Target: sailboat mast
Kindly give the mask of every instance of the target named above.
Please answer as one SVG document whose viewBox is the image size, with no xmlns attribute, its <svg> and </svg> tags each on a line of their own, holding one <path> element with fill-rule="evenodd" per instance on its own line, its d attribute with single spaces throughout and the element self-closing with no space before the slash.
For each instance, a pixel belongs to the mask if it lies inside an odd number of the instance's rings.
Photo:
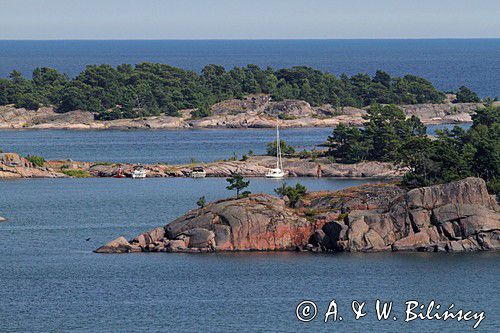
<svg viewBox="0 0 500 333">
<path fill-rule="evenodd" d="M 277 116 L 276 123 L 276 128 L 277 146 L 277 169 L 278 169 L 282 170 L 281 153 L 281 144 L 279 134 L 279 119 Z"/>
</svg>

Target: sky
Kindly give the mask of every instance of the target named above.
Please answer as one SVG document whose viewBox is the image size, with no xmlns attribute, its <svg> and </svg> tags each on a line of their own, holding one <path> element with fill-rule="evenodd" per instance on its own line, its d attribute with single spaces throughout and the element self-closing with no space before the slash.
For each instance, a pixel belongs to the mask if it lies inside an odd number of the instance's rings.
<svg viewBox="0 0 500 333">
<path fill-rule="evenodd" d="M 380 38 L 500 38 L 500 0 L 262 0 L 44 0 L 0 0 L 0 39 L 321 39 Z"/>
</svg>

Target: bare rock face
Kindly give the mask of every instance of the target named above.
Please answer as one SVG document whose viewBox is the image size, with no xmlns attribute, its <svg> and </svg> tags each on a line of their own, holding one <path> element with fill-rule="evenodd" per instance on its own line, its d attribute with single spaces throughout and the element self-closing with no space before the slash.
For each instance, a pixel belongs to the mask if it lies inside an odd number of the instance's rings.
<svg viewBox="0 0 500 333">
<path fill-rule="evenodd" d="M 172 239 L 177 239 L 181 236 L 189 237 L 189 247 L 202 248 L 212 248 L 216 250 L 281 250 L 294 249 L 298 246 L 307 244 L 308 239 L 313 230 L 312 225 L 305 219 L 296 215 L 293 210 L 285 206 L 284 201 L 272 196 L 264 194 L 257 194 L 244 199 L 218 201 L 198 210 L 193 211 L 169 224 L 165 227 L 167 238 Z"/>
<path fill-rule="evenodd" d="M 132 247 L 130 243 L 123 237 L 120 237 L 95 250 L 96 253 L 123 253 L 130 252 Z"/>
<path fill-rule="evenodd" d="M 406 191 L 394 184 L 370 184 L 334 192 L 317 192 L 309 194 L 299 202 L 299 208 L 293 209 L 288 207 L 283 200 L 267 194 L 250 195 L 246 198 L 221 200 L 190 212 L 168 224 L 138 236 L 129 242 L 122 237 L 96 250 L 101 253 L 118 253 L 139 251 L 148 252 L 200 252 L 223 251 L 265 251 L 307 249 L 314 251 L 340 251 L 363 252 L 390 251 L 471 251 L 500 249 L 500 209 L 496 200 L 487 192 L 484 180 L 476 178 L 468 178 L 460 181 Z"/>
<path fill-rule="evenodd" d="M 316 226 L 297 214 L 285 205 L 284 201 L 266 194 L 256 194 L 246 198 L 222 200 L 210 204 L 203 208 L 194 210 L 179 218 L 167 225 L 142 234 L 128 242 L 122 237 L 96 250 L 96 252 L 105 253 L 131 252 L 134 247 L 146 252 L 197 252 L 220 251 L 241 251 L 256 250 L 260 251 L 293 250 L 300 246 L 305 246 Z"/>
<path fill-rule="evenodd" d="M 0 179 L 3 178 L 63 178 L 68 177 L 61 173 L 55 171 L 47 167 L 38 167 L 26 159 L 15 153 L 0 153 Z"/>
<path fill-rule="evenodd" d="M 500 249 L 500 243 L 498 236 L 500 229 L 500 214 L 498 205 L 494 197 L 488 194 L 484 180 L 477 178 L 468 178 L 463 180 L 441 185 L 422 188 L 411 190 L 402 197 L 391 200 L 388 207 L 379 206 L 372 210 L 358 210 L 350 212 L 346 219 L 348 228 L 347 234 L 338 246 L 350 251 L 378 251 L 385 250 L 390 248 L 395 251 L 462 251 Z"/>
</svg>

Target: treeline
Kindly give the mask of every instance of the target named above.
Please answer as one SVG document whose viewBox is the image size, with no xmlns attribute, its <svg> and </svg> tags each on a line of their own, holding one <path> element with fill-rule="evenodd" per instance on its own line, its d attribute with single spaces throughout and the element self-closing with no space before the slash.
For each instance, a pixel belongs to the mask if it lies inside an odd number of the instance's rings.
<svg viewBox="0 0 500 333">
<path fill-rule="evenodd" d="M 274 100 L 293 99 L 304 100 L 315 106 L 326 104 L 360 107 L 374 103 L 391 104 L 440 103 L 446 96 L 434 87 L 428 80 L 412 75 L 401 77 L 393 77 L 382 71 L 377 71 L 373 77 L 366 74 L 359 74 L 349 77 L 344 74 L 339 77 L 308 67 L 297 67 L 275 70 L 271 68 L 263 69 L 255 65 L 234 68 L 228 71 L 220 65 L 207 65 L 199 74 L 195 72 L 157 63 L 142 63 L 135 66 L 124 64 L 115 68 L 109 65 L 91 65 L 74 78 L 71 79 L 52 68 L 36 68 L 31 79 L 24 78 L 19 72 L 13 71 L 8 78 L 0 79 L 0 105 L 14 104 L 18 107 L 33 109 L 43 106 L 55 106 L 58 112 L 66 112 L 76 110 L 85 110 L 95 112 L 98 119 L 128 118 L 164 114 L 176 116 L 181 109 L 199 108 L 194 117 L 202 117 L 210 114 L 209 107 L 218 102 L 233 98 L 240 98 L 248 94 L 261 93 L 271 94 Z M 479 101 L 477 94 L 462 86 L 460 101 Z"/>
<path fill-rule="evenodd" d="M 352 163 L 364 160 L 387 161 L 395 162 L 408 171 L 404 177 L 403 183 L 409 187 L 417 187 L 447 182 L 472 176 L 480 177 L 486 180 L 490 191 L 500 196 L 500 107 L 495 107 L 491 103 L 480 109 L 472 116 L 473 124 L 467 131 L 457 126 L 451 130 L 437 131 L 437 138 L 429 138 L 426 134 L 426 129 L 417 117 L 406 119 L 402 111 L 395 106 L 385 106 L 375 105 L 370 108 L 366 118 L 368 122 L 364 128 L 348 127 L 342 124 L 336 128 L 328 139 L 329 155 L 336 161 L 348 163 Z"/>
</svg>

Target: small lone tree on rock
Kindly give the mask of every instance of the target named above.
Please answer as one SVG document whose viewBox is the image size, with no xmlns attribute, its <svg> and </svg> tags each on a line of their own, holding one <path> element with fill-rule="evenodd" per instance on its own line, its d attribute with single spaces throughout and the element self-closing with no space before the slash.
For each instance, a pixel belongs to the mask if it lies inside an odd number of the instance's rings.
<svg viewBox="0 0 500 333">
<path fill-rule="evenodd" d="M 251 192 L 248 191 L 240 192 L 244 189 L 249 186 L 250 181 L 244 181 L 244 177 L 238 174 L 235 174 L 225 180 L 231 185 L 225 187 L 229 190 L 236 190 L 236 197 L 239 198 L 248 196 Z"/>
<path fill-rule="evenodd" d="M 206 199 L 205 196 L 201 196 L 203 197 L 200 197 L 196 203 L 197 204 L 199 208 L 201 208 L 205 207 L 206 203 Z"/>
</svg>

